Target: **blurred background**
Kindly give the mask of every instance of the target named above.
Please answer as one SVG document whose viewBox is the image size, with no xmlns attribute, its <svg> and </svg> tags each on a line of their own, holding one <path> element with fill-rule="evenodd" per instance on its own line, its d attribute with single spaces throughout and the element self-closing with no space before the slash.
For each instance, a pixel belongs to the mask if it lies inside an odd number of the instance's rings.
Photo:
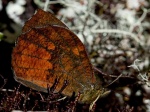
<svg viewBox="0 0 150 112">
<path fill-rule="evenodd" d="M 105 85 L 109 85 L 108 88 L 112 90 L 111 94 L 106 97 L 108 98 L 101 99 L 97 102 L 96 107 L 94 111 L 103 112 L 103 111 L 116 112 L 150 112 L 150 84 L 149 80 L 150 74 L 150 0 L 0 0 L 0 77 L 0 82 L 1 86 L 0 97 L 1 101 L 0 106 L 0 110 L 7 110 L 9 105 L 11 108 L 10 110 L 26 110 L 35 110 L 47 110 L 47 105 L 46 103 L 43 109 L 40 105 L 44 105 L 38 100 L 38 105 L 33 105 L 27 106 L 32 103 L 37 101 L 37 95 L 32 94 L 33 100 L 25 100 L 22 94 L 28 97 L 32 97 L 26 94 L 30 93 L 29 88 L 25 88 L 28 90 L 21 89 L 22 85 L 19 90 L 15 90 L 17 89 L 19 84 L 13 79 L 13 72 L 11 69 L 11 54 L 12 50 L 15 45 L 15 41 L 20 34 L 21 36 L 21 30 L 26 21 L 33 16 L 37 8 L 43 9 L 52 13 L 58 18 L 65 23 L 67 27 L 78 36 L 85 46 L 90 59 L 93 66 L 100 70 L 103 77 Z M 86 111 L 87 109 L 85 105 L 78 104 L 76 107 L 76 111 L 79 110 Z M 16 106 L 12 105 L 19 101 L 13 100 L 13 97 L 16 96 L 16 91 L 20 93 L 20 95 L 18 98 L 20 102 L 15 105 Z M 56 105 L 52 109 L 57 110 L 60 106 Z M 24 101 L 29 102 L 22 106 Z M 65 106 L 59 108 L 66 108 L 66 105 L 62 105 Z M 9 98 L 9 101 L 5 100 Z M 71 109 L 72 107 L 68 108 Z"/>
</svg>

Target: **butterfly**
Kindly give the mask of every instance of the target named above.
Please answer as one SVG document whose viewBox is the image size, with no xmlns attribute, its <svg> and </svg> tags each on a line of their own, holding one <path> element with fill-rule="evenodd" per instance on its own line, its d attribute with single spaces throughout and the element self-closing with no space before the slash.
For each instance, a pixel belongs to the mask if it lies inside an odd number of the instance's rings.
<svg viewBox="0 0 150 112">
<path fill-rule="evenodd" d="M 58 84 L 55 90 L 57 93 L 61 89 L 66 79 L 69 83 L 61 93 L 67 96 L 71 96 L 73 92 L 77 95 L 79 91 L 81 94 L 78 100 L 80 102 L 89 104 L 95 101 L 105 93 L 102 86 L 101 81 L 97 75 L 94 72 L 92 64 L 91 64 L 83 44 L 77 36 L 63 23 L 52 14 L 50 12 L 46 12 L 39 8 L 36 13 L 26 22 L 22 30 L 22 34 L 17 38 L 16 45 L 13 50 L 12 55 L 12 67 L 14 72 L 14 76 L 15 80 L 21 83 L 26 86 L 39 91 L 47 92 L 47 83 L 51 86 L 55 83 L 55 79 L 58 78 Z"/>
</svg>

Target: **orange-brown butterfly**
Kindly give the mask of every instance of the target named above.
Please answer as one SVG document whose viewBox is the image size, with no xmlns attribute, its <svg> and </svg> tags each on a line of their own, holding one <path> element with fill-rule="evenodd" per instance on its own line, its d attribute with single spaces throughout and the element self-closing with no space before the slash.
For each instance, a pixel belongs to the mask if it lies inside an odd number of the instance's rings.
<svg viewBox="0 0 150 112">
<path fill-rule="evenodd" d="M 99 97 L 106 92 L 102 92 L 103 89 L 101 85 L 101 81 L 94 73 L 93 67 L 91 64 L 86 52 L 85 48 L 83 44 L 75 34 L 69 30 L 65 24 L 64 24 L 53 15 L 40 9 L 38 9 L 35 15 L 33 15 L 31 19 L 26 22 L 23 28 L 22 33 L 17 40 L 16 45 L 12 53 L 12 66 L 14 71 L 15 79 L 22 84 L 39 91 L 47 92 L 47 85 L 48 83 L 51 87 L 54 83 L 57 77 L 59 79 L 58 84 L 55 91 L 57 92 L 61 89 L 64 82 L 66 80 L 69 82 L 65 89 L 61 93 L 70 97 L 74 91 L 76 95 L 80 92 L 81 94 L 78 101 L 85 103 L 91 103 Z"/>
</svg>

